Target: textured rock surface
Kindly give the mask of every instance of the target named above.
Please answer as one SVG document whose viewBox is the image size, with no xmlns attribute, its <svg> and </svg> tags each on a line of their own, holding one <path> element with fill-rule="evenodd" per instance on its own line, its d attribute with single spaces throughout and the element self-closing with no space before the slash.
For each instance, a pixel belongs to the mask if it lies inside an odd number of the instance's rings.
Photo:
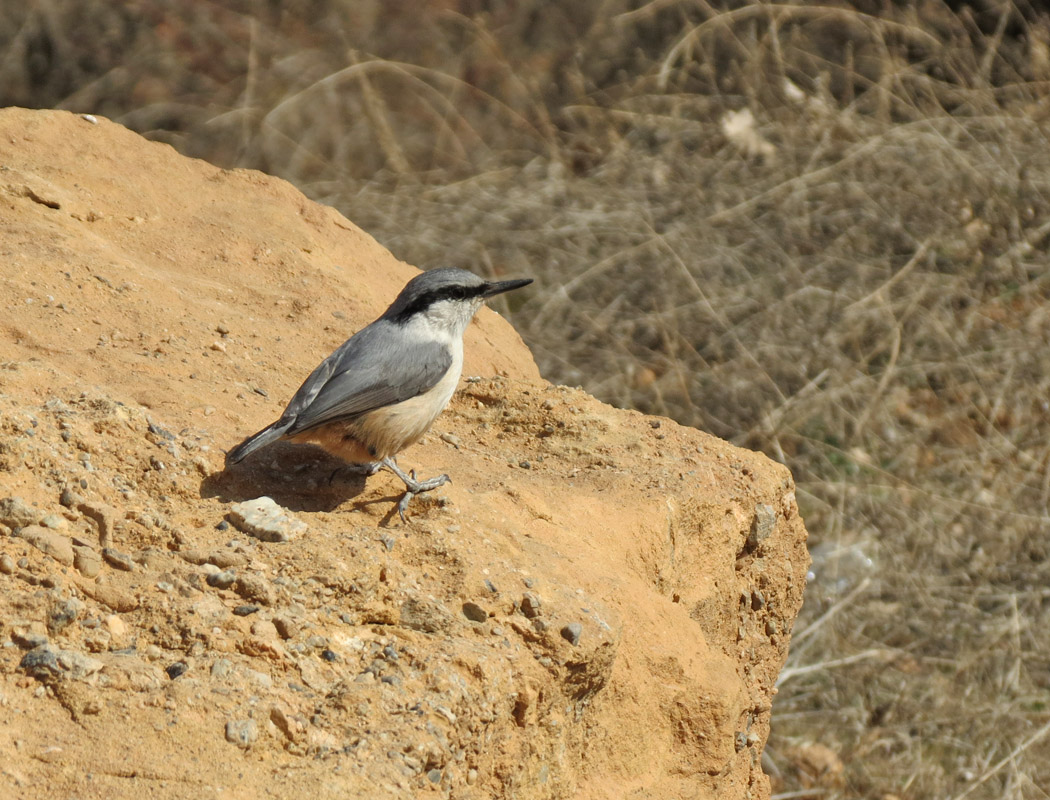
<svg viewBox="0 0 1050 800">
<path fill-rule="evenodd" d="M 266 542 L 286 542 L 298 537 L 306 531 L 307 525 L 290 514 L 268 497 L 261 497 L 255 499 L 233 504 L 230 508 L 230 519 L 237 528 L 251 536 Z"/>
<path fill-rule="evenodd" d="M 0 110 L 0 353 L 0 508 L 46 546 L 0 531 L 0 796 L 139 797 L 759 798 L 769 797 L 760 765 L 776 678 L 801 599 L 808 556 L 787 470 L 696 431 L 606 407 L 578 390 L 544 384 L 515 332 L 486 310 L 467 333 L 466 381 L 430 435 L 400 458 L 424 476 L 448 471 L 455 482 L 414 502 L 412 525 L 402 526 L 393 508 L 402 488 L 392 475 L 330 477 L 338 464 L 308 447 L 280 445 L 226 473 L 221 452 L 274 418 L 311 368 L 354 330 L 374 317 L 413 273 L 352 224 L 278 180 L 185 159 L 102 119 L 96 125 L 67 113 Z M 269 495 L 309 528 L 293 541 L 268 544 L 226 523 L 230 505 Z"/>
</svg>

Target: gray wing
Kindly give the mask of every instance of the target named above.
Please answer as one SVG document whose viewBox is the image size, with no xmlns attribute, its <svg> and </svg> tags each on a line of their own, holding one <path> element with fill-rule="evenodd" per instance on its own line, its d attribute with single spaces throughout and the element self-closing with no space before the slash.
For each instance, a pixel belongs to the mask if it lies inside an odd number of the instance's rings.
<svg viewBox="0 0 1050 800">
<path fill-rule="evenodd" d="M 428 391 L 445 375 L 451 364 L 451 351 L 441 343 L 409 340 L 399 326 L 380 320 L 359 331 L 321 363 L 307 379 L 293 397 L 281 419 L 294 419 L 284 435 L 293 435 L 324 424 L 357 417 L 372 410 L 406 400 Z"/>
</svg>

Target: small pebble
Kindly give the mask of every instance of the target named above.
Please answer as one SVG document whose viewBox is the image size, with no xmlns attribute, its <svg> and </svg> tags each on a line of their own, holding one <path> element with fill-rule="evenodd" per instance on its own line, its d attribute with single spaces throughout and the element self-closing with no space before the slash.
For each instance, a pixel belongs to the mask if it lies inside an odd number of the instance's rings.
<svg viewBox="0 0 1050 800">
<path fill-rule="evenodd" d="M 488 612 L 476 603 L 470 602 L 465 602 L 462 607 L 463 614 L 470 620 L 474 622 L 482 622 L 488 620 Z"/>
<path fill-rule="evenodd" d="M 75 621 L 84 608 L 84 603 L 74 598 L 69 598 L 58 603 L 51 611 L 48 616 L 47 625 L 49 631 L 53 634 L 59 633 Z"/>
<path fill-rule="evenodd" d="M 229 589 L 236 580 L 237 576 L 231 569 L 217 572 L 208 575 L 206 579 L 207 584 L 215 588 L 224 589 Z"/>
<path fill-rule="evenodd" d="M 220 531 L 227 531 L 230 527 L 230 523 L 226 520 L 222 520 L 216 524 L 215 528 Z"/>
<path fill-rule="evenodd" d="M 86 577 L 91 578 L 96 577 L 101 570 L 102 562 L 99 554 L 89 547 L 84 545 L 76 545 L 73 547 L 74 555 L 74 561 L 73 566 Z"/>
<path fill-rule="evenodd" d="M 300 631 L 300 627 L 297 621 L 287 615 L 282 614 L 274 617 L 272 621 L 279 635 L 284 639 L 291 639 L 296 637 Z"/>
<path fill-rule="evenodd" d="M 174 680 L 183 674 L 188 670 L 188 664 L 182 660 L 169 665 L 165 670 L 170 679 Z"/>
<path fill-rule="evenodd" d="M 239 605 L 233 609 L 232 613 L 237 616 L 242 616 L 240 617 L 248 616 L 257 612 L 261 609 L 258 605 L 245 604 L 243 605 Z"/>
<path fill-rule="evenodd" d="M 442 774 L 440 770 L 435 768 L 428 771 L 427 776 L 432 783 L 437 784 L 441 782 Z"/>
<path fill-rule="evenodd" d="M 12 642 L 21 648 L 26 650 L 30 650 L 47 644 L 48 640 L 47 636 L 41 633 L 30 631 L 23 632 L 13 631 L 10 636 Z"/>
<path fill-rule="evenodd" d="M 118 646 L 125 644 L 127 633 L 127 626 L 121 618 L 114 614 L 106 616 L 103 621 L 110 635 L 112 643 Z"/>
<path fill-rule="evenodd" d="M 61 674 L 56 650 L 48 645 L 43 644 L 27 652 L 20 662 L 18 667 L 31 676 L 40 679 L 44 679 Z"/>
<path fill-rule="evenodd" d="M 130 572 L 134 570 L 134 564 L 128 555 L 109 547 L 102 548 L 102 558 L 107 563 L 117 569 Z"/>
<path fill-rule="evenodd" d="M 325 660 L 329 662 L 334 662 L 338 660 L 338 656 L 335 652 L 330 649 L 325 648 L 321 653 L 321 657 Z"/>
<path fill-rule="evenodd" d="M 68 523 L 65 518 L 57 514 L 51 513 L 44 516 L 40 523 L 44 527 L 54 530 L 60 530 L 68 527 Z"/>
<path fill-rule="evenodd" d="M 574 646 L 578 645 L 582 634 L 582 625 L 576 621 L 563 627 L 560 632 L 560 635 Z"/>
<path fill-rule="evenodd" d="M 231 720 L 226 723 L 225 730 L 225 737 L 227 741 L 243 748 L 247 748 L 258 739 L 258 728 L 254 720 L 247 719 L 245 720 Z"/>
<path fill-rule="evenodd" d="M 175 437 L 172 433 L 151 420 L 147 420 L 147 428 L 149 432 L 156 436 L 169 441 L 174 441 Z"/>
<path fill-rule="evenodd" d="M 524 616 L 530 619 L 534 619 L 540 615 L 541 603 L 540 598 L 531 592 L 525 592 L 521 601 L 521 610 Z"/>
<path fill-rule="evenodd" d="M 6 554 L 0 555 L 0 573 L 11 575 L 16 571 L 16 566 L 11 556 L 5 553 Z"/>
<path fill-rule="evenodd" d="M 269 606 L 273 603 L 274 590 L 270 582 L 261 576 L 257 575 L 240 575 L 233 586 L 233 590 L 247 601 Z"/>
</svg>

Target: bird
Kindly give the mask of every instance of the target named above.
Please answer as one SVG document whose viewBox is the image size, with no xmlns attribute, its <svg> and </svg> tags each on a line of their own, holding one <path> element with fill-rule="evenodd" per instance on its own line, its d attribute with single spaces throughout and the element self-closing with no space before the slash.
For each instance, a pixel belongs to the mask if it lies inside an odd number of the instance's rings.
<svg viewBox="0 0 1050 800">
<path fill-rule="evenodd" d="M 529 285 L 533 278 L 488 281 L 464 269 L 445 267 L 426 271 L 410 279 L 385 312 L 342 344 L 314 369 L 290 400 L 279 419 L 232 448 L 226 455 L 226 466 L 236 464 L 254 452 L 278 440 L 315 444 L 371 476 L 385 467 L 404 482 L 406 490 L 396 507 L 402 522 L 412 497 L 450 482 L 448 474 L 417 481 L 414 469 L 407 474 L 396 463 L 394 456 L 420 439 L 448 404 L 460 379 L 463 361 L 463 335 L 485 299 Z"/>
</svg>

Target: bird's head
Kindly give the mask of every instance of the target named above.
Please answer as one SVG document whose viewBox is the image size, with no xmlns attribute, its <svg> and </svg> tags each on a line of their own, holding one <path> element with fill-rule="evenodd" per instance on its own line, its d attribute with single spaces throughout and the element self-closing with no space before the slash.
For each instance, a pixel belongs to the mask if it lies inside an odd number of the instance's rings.
<svg viewBox="0 0 1050 800">
<path fill-rule="evenodd" d="M 487 281 L 471 272 L 455 268 L 440 268 L 424 272 L 410 280 L 381 318 L 403 326 L 413 322 L 424 322 L 437 329 L 452 335 L 462 335 L 473 316 L 487 298 L 530 284 L 533 279 L 520 279 L 504 281 Z"/>
</svg>

